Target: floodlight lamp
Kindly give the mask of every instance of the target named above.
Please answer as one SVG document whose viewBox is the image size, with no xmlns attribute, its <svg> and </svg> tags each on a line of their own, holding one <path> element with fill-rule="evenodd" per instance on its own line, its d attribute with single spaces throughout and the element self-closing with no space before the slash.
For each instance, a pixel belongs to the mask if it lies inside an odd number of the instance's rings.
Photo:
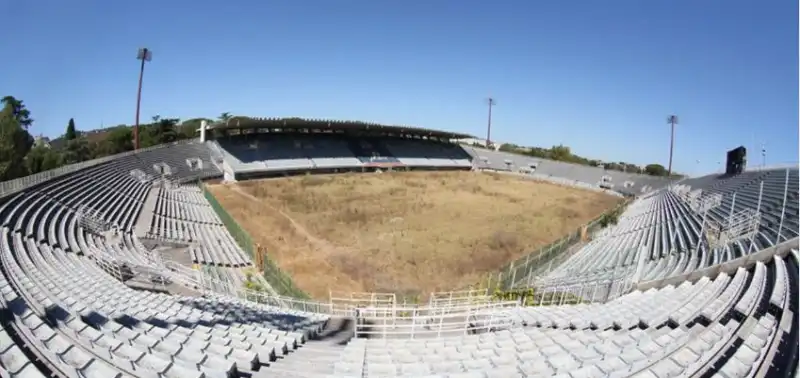
<svg viewBox="0 0 800 378">
<path fill-rule="evenodd" d="M 146 48 L 140 48 L 137 53 L 137 58 L 138 60 L 151 61 L 152 57 L 152 51 Z"/>
</svg>

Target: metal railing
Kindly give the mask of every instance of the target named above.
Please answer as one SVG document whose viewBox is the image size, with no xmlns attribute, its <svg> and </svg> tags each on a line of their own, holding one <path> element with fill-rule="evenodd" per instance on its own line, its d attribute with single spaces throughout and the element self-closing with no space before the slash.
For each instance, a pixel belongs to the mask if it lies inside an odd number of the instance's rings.
<svg viewBox="0 0 800 378">
<path fill-rule="evenodd" d="M 540 249 L 510 263 L 499 271 L 490 275 L 486 278 L 486 283 L 478 283 L 477 287 L 487 287 L 491 293 L 496 290 L 509 290 L 521 282 L 527 281 L 528 276 L 537 276 L 544 272 L 555 263 L 559 263 L 567 257 L 563 252 L 570 252 L 570 248 L 580 242 L 584 235 L 591 235 L 602 227 L 603 219 L 614 214 L 620 214 L 633 200 L 626 200 L 615 207 L 605 212 L 598 217 L 558 240 L 540 248 Z"/>
<path fill-rule="evenodd" d="M 225 209 L 203 183 L 199 182 L 198 184 L 209 203 L 239 247 L 248 254 L 250 258 L 260 263 L 258 268 L 262 270 L 264 278 L 277 293 L 283 296 L 304 299 L 309 299 L 310 297 L 295 285 L 288 274 L 281 270 L 267 255 L 266 251 L 252 241 L 251 237 Z"/>
<path fill-rule="evenodd" d="M 355 338 L 425 338 L 463 335 L 490 332 L 515 327 L 513 315 L 519 307 L 519 301 L 505 301 L 475 305 L 446 307 L 404 307 L 400 306 L 384 307 L 369 307 L 353 309 L 353 315 L 356 319 L 355 332 Z"/>
<path fill-rule="evenodd" d="M 484 304 L 492 301 L 493 300 L 492 296 L 488 295 L 488 290 L 474 289 L 472 290 L 455 291 L 445 292 L 437 292 L 431 293 L 428 303 L 428 306 L 433 308 L 438 307 L 450 307 L 464 305 Z"/>
<path fill-rule="evenodd" d="M 170 260 L 163 260 L 163 266 L 173 279 L 184 286 L 200 290 L 205 286 L 202 275 L 197 271 Z"/>
<path fill-rule="evenodd" d="M 125 278 L 122 272 L 122 268 L 119 263 L 109 256 L 106 256 L 98 254 L 90 255 L 92 260 L 104 271 L 119 281 L 124 282 Z"/>
<path fill-rule="evenodd" d="M 329 290 L 329 303 L 331 308 L 343 310 L 345 311 L 349 309 L 361 307 L 389 307 L 397 305 L 397 299 L 396 294 L 392 293 L 364 292 L 338 292 Z"/>
<path fill-rule="evenodd" d="M 276 295 L 251 289 L 211 277 L 202 271 L 189 268 L 179 263 L 169 260 L 163 260 L 164 267 L 169 278 L 182 285 L 199 291 L 204 295 L 208 296 L 240 298 L 252 302 L 284 309 L 290 309 L 299 311 L 333 315 L 342 314 L 348 314 L 348 311 L 335 311 L 330 303 L 295 298 Z"/>
<path fill-rule="evenodd" d="M 109 253 L 92 248 L 89 254 L 87 254 L 96 265 L 111 276 L 121 282 L 125 282 L 137 278 L 144 279 L 144 281 L 137 281 L 141 284 L 147 284 L 149 289 L 159 289 L 168 292 L 167 285 L 173 282 L 170 275 L 166 274 L 163 270 L 158 267 L 143 265 L 131 262 L 126 259 L 120 259 Z"/>
<path fill-rule="evenodd" d="M 330 303 L 321 302 L 310 300 L 305 300 L 291 297 L 279 296 L 244 288 L 240 288 L 236 290 L 236 297 L 244 300 L 260 304 L 285 309 L 290 309 L 309 313 L 326 314 L 336 316 L 348 316 L 353 314 L 348 311 L 342 311 L 331 307 Z"/>
<path fill-rule="evenodd" d="M 631 279 L 627 277 L 622 278 L 592 281 L 562 285 L 557 284 L 540 287 L 535 287 L 531 296 L 525 300 L 525 305 L 532 306 L 565 305 L 587 303 L 604 303 L 615 299 L 630 292 L 633 287 L 633 283 Z"/>
<path fill-rule="evenodd" d="M 705 233 L 706 238 L 708 243 L 711 248 L 717 248 L 731 243 L 740 239 L 750 239 L 758 232 L 761 221 L 761 213 L 756 210 L 749 208 L 745 208 L 723 221 L 718 221 L 708 220 Z"/>
<path fill-rule="evenodd" d="M 777 245 L 793 235 L 784 233 L 782 226 L 786 220 L 787 203 L 790 197 L 788 184 L 794 173 L 787 169 L 783 177 L 773 176 L 773 185 L 782 180 L 782 190 L 773 190 L 771 208 L 764 205 L 764 179 L 758 178 L 747 184 L 750 190 L 738 187 L 736 191 L 725 193 L 727 199 L 725 209 L 721 209 L 723 201 L 722 193 L 709 190 L 692 190 L 688 185 L 677 185 L 667 190 L 669 195 L 682 202 L 701 220 L 697 239 L 690 239 L 681 247 L 676 241 L 681 230 L 682 218 L 673 219 L 672 227 L 668 228 L 668 247 L 672 253 L 687 253 L 700 257 L 700 247 L 705 246 L 707 251 L 719 251 L 727 246 L 739 246 L 743 255 L 747 256 L 771 245 Z M 560 272 L 559 276 L 573 276 L 571 281 L 592 280 L 588 277 L 598 272 L 587 270 L 572 272 Z M 747 193 L 747 198 L 751 201 L 748 207 L 736 211 L 738 192 Z M 764 232 L 765 228 L 771 226 L 762 224 L 762 214 L 771 214 L 772 223 L 770 232 Z M 673 273 L 667 272 L 665 277 L 650 277 L 649 280 L 666 280 L 672 277 L 683 276 L 682 272 Z M 648 260 L 647 264 L 668 263 L 673 255 L 653 260 Z M 643 277 L 634 277 L 629 270 L 623 274 L 631 276 L 631 280 L 636 281 Z M 719 209 L 715 218 L 710 217 L 710 209 Z M 653 226 L 648 225 L 632 232 L 639 232 Z M 705 260 L 698 269 L 707 269 Z M 723 259 L 733 257 L 725 253 L 721 253 Z M 543 282 L 533 282 L 532 287 Z M 640 257 L 640 265 L 646 261 Z M 729 260 L 724 260 L 720 264 L 727 264 Z M 617 269 L 626 267 L 621 265 L 616 265 Z"/>
</svg>

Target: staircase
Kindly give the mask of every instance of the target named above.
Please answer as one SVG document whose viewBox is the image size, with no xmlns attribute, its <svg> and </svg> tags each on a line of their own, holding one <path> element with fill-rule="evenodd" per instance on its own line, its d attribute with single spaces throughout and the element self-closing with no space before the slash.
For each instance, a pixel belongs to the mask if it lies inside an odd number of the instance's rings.
<svg viewBox="0 0 800 378">
<path fill-rule="evenodd" d="M 308 341 L 299 348 L 285 356 L 279 358 L 262 371 L 274 376 L 289 378 L 329 377 L 334 375 L 334 364 L 343 360 L 342 356 L 345 346 L 354 335 L 354 325 L 352 319 L 346 318 L 331 318 L 317 339 Z"/>
<path fill-rule="evenodd" d="M 140 212 L 135 224 L 134 231 L 134 235 L 140 238 L 144 238 L 150 230 L 150 226 L 154 215 L 158 199 L 158 196 L 160 189 L 159 187 L 151 187 L 148 191 Z"/>
</svg>

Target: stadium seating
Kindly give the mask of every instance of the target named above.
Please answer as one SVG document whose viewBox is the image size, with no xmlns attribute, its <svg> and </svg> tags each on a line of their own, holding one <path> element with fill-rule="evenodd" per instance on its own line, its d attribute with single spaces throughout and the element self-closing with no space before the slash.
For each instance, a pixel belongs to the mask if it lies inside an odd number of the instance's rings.
<svg viewBox="0 0 800 378">
<path fill-rule="evenodd" d="M 665 178 L 646 175 L 607 170 L 601 167 L 594 167 L 525 156 L 501 151 L 465 146 L 464 148 L 470 155 L 474 157 L 478 168 L 500 171 L 509 171 L 522 173 L 538 178 L 586 188 L 606 187 L 617 192 L 634 195 L 640 195 L 664 187 L 670 181 Z"/>
<path fill-rule="evenodd" d="M 428 167 L 445 167 L 452 166 L 471 167 L 468 156 L 459 146 L 436 143 L 429 141 L 421 140 L 386 139 L 384 143 L 388 151 L 398 158 L 400 162 L 407 166 Z"/>
<path fill-rule="evenodd" d="M 689 376 L 697 372 L 728 377 L 763 376 L 769 370 L 776 375 L 780 369 L 775 363 L 789 365 L 788 361 L 767 361 L 769 355 L 791 356 L 796 345 L 796 327 L 789 333 L 783 327 L 795 313 L 778 309 L 796 309 L 798 289 L 786 284 L 797 280 L 797 255 L 791 253 L 786 257 L 775 256 L 774 261 L 767 264 L 759 263 L 750 269 L 739 268 L 735 273 L 702 278 L 695 282 L 685 281 L 679 285 L 634 292 L 604 304 L 532 307 L 522 308 L 516 316 L 526 327 L 475 336 L 464 336 L 431 340 L 355 340 L 345 348 L 345 360 L 335 366 L 337 376 L 373 376 L 389 376 L 508 377 L 523 376 L 592 377 L 660 377 Z"/>
<path fill-rule="evenodd" d="M 561 377 L 792 376 L 797 368 L 798 313 L 797 168 L 788 171 L 789 193 L 783 210 L 786 169 L 763 170 L 732 177 L 707 177 L 685 180 L 680 184 L 725 196 L 720 207 L 707 213 L 710 222 L 722 222 L 732 210 L 758 208 L 763 220 L 752 246 L 744 240 L 709 251 L 702 242 L 702 218 L 678 191 L 666 188 L 634 201 L 616 224 L 552 270 L 545 279 L 563 286 L 602 279 L 609 281 L 604 296 L 614 291 L 620 294 L 606 302 L 511 308 L 502 311 L 515 322 L 509 327 L 477 334 L 438 337 L 354 338 L 339 343 L 326 340 L 334 313 L 294 310 L 285 306 L 264 304 L 213 292 L 196 295 L 133 290 L 107 270 L 105 259 L 158 269 L 161 263 L 136 234 L 142 223 L 148 235 L 189 245 L 187 254 L 211 276 L 236 286 L 243 282 L 233 269 L 251 264 L 248 256 L 236 245 L 194 180 L 222 175 L 212 156 L 218 153 L 244 170 L 256 163 L 262 169 L 295 169 L 382 160 L 423 167 L 459 165 L 469 157 L 459 148 L 426 141 L 363 143 L 355 150 L 350 140 L 299 137 L 288 140 L 264 137 L 254 149 L 237 142 L 218 150 L 212 143 L 190 143 L 166 146 L 120 157 L 65 173 L 0 199 L 0 377 L 389 377 L 485 377 L 556 376 Z M 646 259 L 640 281 L 628 290 L 607 278 L 632 276 L 642 255 Z M 85 220 L 95 218 L 113 227 L 113 234 L 99 235 Z M 568 170 L 564 180 L 596 177 L 590 172 Z M 719 264 L 747 256 L 759 257 L 738 266 Z M 792 250 L 774 247 L 793 241 Z M 763 180 L 764 195 L 759 205 L 758 192 Z"/>
<path fill-rule="evenodd" d="M 358 158 L 362 164 L 399 164 L 400 160 L 389 152 L 388 148 L 385 147 L 379 138 L 371 137 L 366 137 L 354 138 L 354 137 L 347 140 L 348 146 Z"/>
<path fill-rule="evenodd" d="M 205 199 L 199 188 L 195 186 L 184 185 L 178 188 L 169 188 L 160 187 L 155 212 L 151 222 L 150 235 L 191 244 L 190 253 L 194 263 L 234 267 L 246 266 L 251 264 L 250 260 L 238 247 Z"/>
<path fill-rule="evenodd" d="M 240 137 L 226 138 L 218 142 L 235 173 L 282 172 L 339 169 L 359 169 L 373 167 L 449 168 L 468 169 L 472 167 L 469 156 L 459 145 L 447 144 L 430 140 L 365 136 L 361 137 L 330 134 L 304 135 L 265 134 L 256 136 L 249 135 Z"/>
<path fill-rule="evenodd" d="M 7 356 L 0 357 L 0 364 L 5 374 L 41 376 L 44 368 L 35 366 L 38 360 L 48 363 L 47 372 L 62 376 L 108 377 L 121 376 L 230 376 L 256 368 L 277 354 L 285 354 L 314 335 L 327 317 L 311 314 L 307 317 L 279 309 L 273 311 L 250 303 L 174 296 L 134 291 L 106 274 L 89 257 L 106 254 L 129 256 L 132 262 L 146 263 L 141 251 L 131 239 L 132 226 L 155 179 L 143 182 L 126 174 L 125 169 L 158 170 L 153 164 L 166 163 L 174 181 L 193 177 L 198 172 L 181 166 L 185 159 L 207 160 L 207 152 L 199 145 L 184 145 L 122 158 L 69 175 L 21 193 L 5 201 L 0 209 L 2 222 L 0 248 L 4 277 L 0 283 L 3 288 L 3 307 L 9 310 L 4 327 Z M 219 220 L 207 213 L 208 206 L 180 207 L 174 203 L 198 201 L 197 191 L 186 190 L 163 195 L 162 212 L 190 222 L 204 221 L 219 228 Z M 78 205 L 94 207 L 103 219 L 117 224 L 125 235 L 123 244 L 113 246 L 87 232 L 77 223 Z M 15 344 L 26 348 L 10 348 Z"/>
<path fill-rule="evenodd" d="M 641 280 L 656 280 L 723 263 L 777 244 L 780 228 L 780 242 L 798 237 L 798 170 L 794 167 L 747 171 L 739 176 L 721 177 L 716 174 L 685 180 L 679 184 L 701 191 L 706 195 L 717 194 L 722 196 L 721 204 L 707 212 L 707 220 L 703 221 L 703 214 L 693 210 L 683 198 L 671 190 L 662 190 L 631 205 L 620 219 L 618 224 L 591 242 L 539 281 L 551 284 L 562 284 L 627 277 L 631 277 L 637 269 L 637 258 L 645 259 Z M 754 237 L 736 240 L 710 249 L 701 230 L 709 231 L 707 225 L 722 223 L 732 215 L 743 210 L 758 210 L 761 220 Z M 758 199 L 762 181 L 763 191 L 760 205 Z M 784 209 L 784 188 L 786 192 Z"/>
</svg>

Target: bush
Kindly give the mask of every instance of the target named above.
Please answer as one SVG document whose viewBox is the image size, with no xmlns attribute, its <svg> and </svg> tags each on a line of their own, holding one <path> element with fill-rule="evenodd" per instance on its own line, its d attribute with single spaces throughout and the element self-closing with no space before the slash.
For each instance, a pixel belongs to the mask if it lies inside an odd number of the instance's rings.
<svg viewBox="0 0 800 378">
<path fill-rule="evenodd" d="M 617 209 L 606 214 L 602 216 L 599 222 L 600 226 L 603 228 L 607 227 L 611 225 L 615 225 L 617 224 L 622 211 L 622 207 Z"/>
</svg>

